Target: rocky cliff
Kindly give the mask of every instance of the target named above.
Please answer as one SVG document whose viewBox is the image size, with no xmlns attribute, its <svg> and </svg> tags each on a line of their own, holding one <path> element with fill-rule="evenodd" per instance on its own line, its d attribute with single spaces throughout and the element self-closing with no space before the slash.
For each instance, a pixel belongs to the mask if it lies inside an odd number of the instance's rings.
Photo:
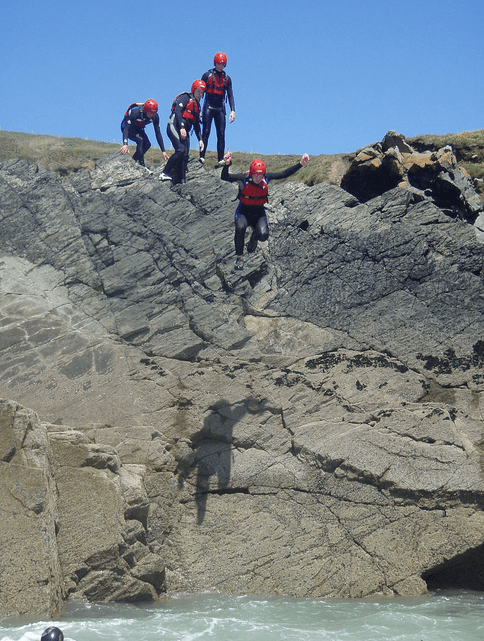
<svg viewBox="0 0 484 641">
<path fill-rule="evenodd" d="M 248 258 L 244 272 L 233 272 L 233 219 L 235 187 L 219 180 L 219 172 L 190 161 L 187 184 L 171 187 L 136 166 L 130 158 L 114 154 L 103 157 L 94 168 L 64 180 L 23 160 L 0 163 L 1 244 L 0 295 L 1 396 L 0 417 L 0 481 L 4 497 L 0 614 L 56 613 L 67 596 L 95 601 L 156 599 L 162 592 L 216 590 L 234 593 L 280 593 L 307 597 L 419 594 L 438 584 L 484 588 L 483 446 L 484 330 L 483 246 L 478 228 L 479 208 L 466 218 L 442 201 L 442 190 L 404 183 L 363 202 L 343 189 L 323 183 L 311 187 L 292 181 L 272 185 L 269 208 L 270 239 Z"/>
</svg>

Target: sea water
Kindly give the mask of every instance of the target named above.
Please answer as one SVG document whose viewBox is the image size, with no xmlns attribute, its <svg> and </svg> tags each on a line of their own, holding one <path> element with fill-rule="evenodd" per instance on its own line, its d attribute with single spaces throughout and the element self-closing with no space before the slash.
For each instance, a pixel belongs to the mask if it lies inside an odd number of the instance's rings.
<svg viewBox="0 0 484 641">
<path fill-rule="evenodd" d="M 164 641 L 192 641 L 199 640 L 222 641 L 413 641 L 482 641 L 484 637 L 484 593 L 465 591 L 441 591 L 428 597 L 339 600 L 306 600 L 278 597 L 225 596 L 215 595 L 179 596 L 148 605 L 92 605 L 68 603 L 61 619 L 53 621 L 0 620 L 0 640 L 5 641 L 39 641 L 44 628 L 54 625 L 62 629 L 67 641 L 143 641 L 153 639 Z"/>
</svg>

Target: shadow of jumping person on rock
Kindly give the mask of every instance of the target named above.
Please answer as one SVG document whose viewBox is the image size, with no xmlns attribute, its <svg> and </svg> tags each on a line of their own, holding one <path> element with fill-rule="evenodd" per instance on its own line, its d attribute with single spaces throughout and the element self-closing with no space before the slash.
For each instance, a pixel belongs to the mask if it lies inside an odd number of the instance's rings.
<svg viewBox="0 0 484 641">
<path fill-rule="evenodd" d="M 253 397 L 248 397 L 235 403 L 222 399 L 209 408 L 209 412 L 193 445 L 193 457 L 190 463 L 190 467 L 182 475 L 186 477 L 193 468 L 197 468 L 195 495 L 197 507 L 197 523 L 202 524 L 205 514 L 208 494 L 223 494 L 231 491 L 230 485 L 233 455 L 233 433 L 234 427 L 248 413 L 259 413 L 261 409 L 261 402 Z"/>
</svg>

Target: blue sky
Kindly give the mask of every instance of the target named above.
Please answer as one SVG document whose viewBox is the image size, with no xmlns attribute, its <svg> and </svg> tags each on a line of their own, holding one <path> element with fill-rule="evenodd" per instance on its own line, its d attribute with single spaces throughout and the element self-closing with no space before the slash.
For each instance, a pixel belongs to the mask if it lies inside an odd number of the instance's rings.
<svg viewBox="0 0 484 641">
<path fill-rule="evenodd" d="M 483 61 L 484 2 L 480 0 L 461 2 L 441 0 L 338 0 L 241 2 L 237 3 L 194 0 L 135 2 L 120 0 L 63 0 L 27 0 L 3 3 L 0 82 L 3 100 L 0 129 L 121 143 L 119 124 L 129 103 L 154 98 L 159 102 L 163 134 L 173 98 L 211 67 L 216 51 L 224 51 L 228 57 L 227 73 L 232 77 L 236 107 L 236 121 L 227 125 L 226 142 L 229 149 L 265 154 L 326 154 L 349 152 L 382 139 L 390 128 L 407 135 L 456 133 L 484 128 Z M 215 135 L 212 131 L 208 149 L 215 149 Z M 151 126 L 146 132 L 156 145 Z"/>
</svg>

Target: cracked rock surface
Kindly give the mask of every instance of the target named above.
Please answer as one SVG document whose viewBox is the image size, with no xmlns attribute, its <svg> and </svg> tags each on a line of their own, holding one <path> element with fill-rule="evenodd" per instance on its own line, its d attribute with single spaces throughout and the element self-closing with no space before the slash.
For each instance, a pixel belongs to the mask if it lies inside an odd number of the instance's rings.
<svg viewBox="0 0 484 641">
<path fill-rule="evenodd" d="M 423 594 L 435 582 L 482 589 L 484 582 L 483 452 L 484 326 L 483 247 L 473 224 L 450 216 L 423 194 L 400 186 L 363 203 L 342 189 L 324 183 L 311 187 L 291 181 L 271 184 L 268 214 L 271 236 L 246 261 L 243 272 L 233 272 L 233 220 L 235 188 L 219 179 L 219 172 L 190 161 L 187 184 L 173 187 L 143 173 L 127 156 L 106 155 L 94 169 L 63 180 L 22 160 L 0 163 L 1 238 L 0 243 L 0 380 L 3 402 L 0 480 L 5 492 L 14 468 L 25 474 L 25 494 L 12 496 L 2 528 L 4 543 L 16 534 L 13 512 L 21 505 L 29 524 L 41 516 L 47 536 L 37 538 L 38 553 L 52 559 L 42 598 L 34 594 L 41 610 L 53 612 L 65 596 L 95 601 L 153 599 L 163 592 L 215 590 L 233 593 L 284 594 L 307 597 Z M 20 438 L 16 415 L 38 420 L 38 440 Z M 7 594 L 0 585 L 1 612 L 23 612 Z M 23 565 L 25 577 L 37 569 L 38 557 Z M 35 469 L 43 495 L 27 484 Z"/>
</svg>

